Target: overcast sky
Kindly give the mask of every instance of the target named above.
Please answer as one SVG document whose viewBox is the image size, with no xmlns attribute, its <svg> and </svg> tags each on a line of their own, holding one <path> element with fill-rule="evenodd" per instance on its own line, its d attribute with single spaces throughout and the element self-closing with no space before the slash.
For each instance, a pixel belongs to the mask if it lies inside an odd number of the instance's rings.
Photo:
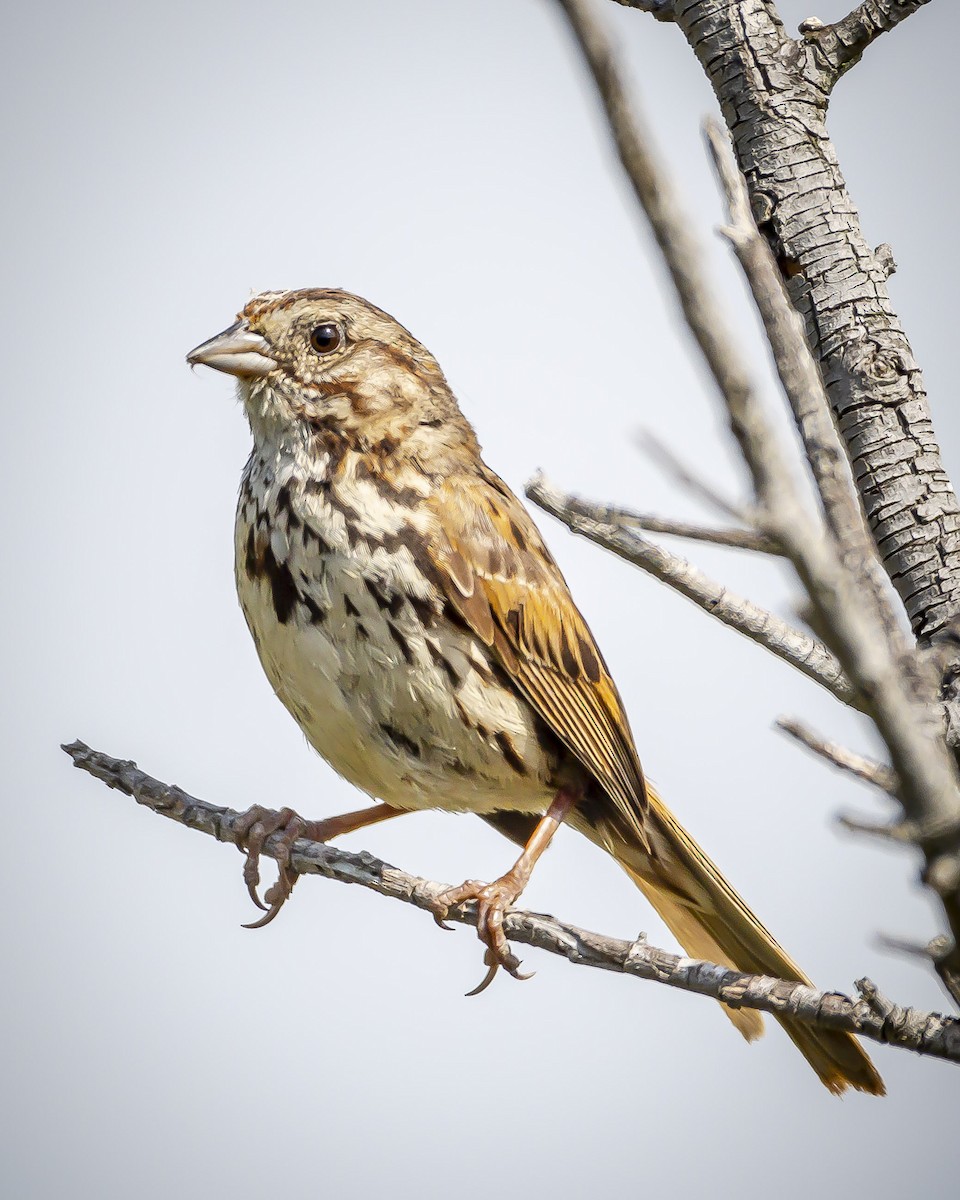
<svg viewBox="0 0 960 1200">
<path fill-rule="evenodd" d="M 249 437 L 228 378 L 185 368 L 184 353 L 225 326 L 253 291 L 309 285 L 347 286 L 394 314 L 435 353 L 479 433 L 488 461 L 518 490 L 538 466 L 563 487 L 663 514 L 709 516 L 636 450 L 636 431 L 646 427 L 729 495 L 744 494 L 720 417 L 606 142 L 592 95 L 549 0 L 170 3 L 155 5 L 45 3 L 8 9 L 5 90 L 4 488 L 3 953 L 3 1193 L 15 1198 L 377 1194 L 406 1198 L 611 1194 L 735 1197 L 772 1184 L 778 1196 L 948 1196 L 960 1090 L 957 1068 L 875 1048 L 890 1098 L 832 1100 L 777 1026 L 748 1048 L 710 1002 L 525 952 L 534 981 L 500 980 L 478 1000 L 462 997 L 481 977 L 481 948 L 467 929 L 443 936 L 426 916 L 362 891 L 308 879 L 270 929 L 252 934 L 237 852 L 158 819 L 72 769 L 57 744 L 78 737 L 218 804 L 289 803 L 310 817 L 356 808 L 360 798 L 311 751 L 264 679 L 233 594 L 232 511 Z M 677 813 L 818 984 L 847 991 L 865 973 L 901 1003 L 940 1008 L 946 999 L 928 972 L 876 949 L 878 930 L 923 939 L 938 928 L 907 856 L 839 836 L 832 820 L 843 809 L 882 815 L 880 806 L 772 732 L 776 715 L 790 712 L 864 750 L 867 733 L 825 694 L 657 584 L 541 516 L 540 523 L 623 691 L 645 766 Z M 958 81 L 953 6 L 939 3 L 880 41 L 837 88 L 830 125 L 869 242 L 891 242 L 899 267 L 890 289 L 924 371 L 947 464 L 960 475 L 960 420 L 954 396 Z M 739 282 L 712 230 L 722 217 L 698 129 L 714 98 L 678 30 L 606 4 L 639 91 L 762 379 L 766 368 Z M 590 928 L 675 945 L 614 863 L 565 830 L 538 869 L 525 901 Z M 429 813 L 371 829 L 344 842 L 435 880 L 492 877 L 510 865 L 512 848 L 472 818 Z M 689 554 L 734 587 L 788 614 L 797 590 L 774 566 L 693 546 Z M 793 30 L 811 6 L 783 0 L 780 12 Z M 816 15 L 836 20 L 850 0 L 821 0 Z"/>
</svg>

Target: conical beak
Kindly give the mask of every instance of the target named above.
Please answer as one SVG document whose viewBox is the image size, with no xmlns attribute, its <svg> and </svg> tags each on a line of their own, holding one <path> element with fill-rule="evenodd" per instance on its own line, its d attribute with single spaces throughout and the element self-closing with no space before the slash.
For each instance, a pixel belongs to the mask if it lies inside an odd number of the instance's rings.
<svg viewBox="0 0 960 1200">
<path fill-rule="evenodd" d="M 242 320 L 198 346 L 187 355 L 187 361 L 191 366 L 202 365 L 242 378 L 264 378 L 277 366 L 277 362 L 269 356 L 269 345 L 265 339 L 248 328 L 246 321 Z"/>
</svg>

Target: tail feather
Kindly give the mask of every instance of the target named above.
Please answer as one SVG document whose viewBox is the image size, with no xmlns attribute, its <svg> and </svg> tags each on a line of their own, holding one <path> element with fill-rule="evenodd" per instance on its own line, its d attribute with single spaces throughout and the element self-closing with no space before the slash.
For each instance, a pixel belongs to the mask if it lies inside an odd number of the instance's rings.
<svg viewBox="0 0 960 1200">
<path fill-rule="evenodd" d="M 780 946 L 650 788 L 650 813 L 643 823 L 650 842 L 650 853 L 624 823 L 592 825 L 574 814 L 570 823 L 610 852 L 640 888 L 689 956 L 713 962 L 744 972 L 812 983 Z M 857 1039 L 846 1032 L 824 1030 L 789 1017 L 776 1017 L 829 1091 L 839 1095 L 849 1087 L 878 1096 L 885 1093 L 884 1083 Z M 748 1041 L 763 1034 L 762 1016 L 754 1010 L 723 1007 L 726 1014 Z"/>
<path fill-rule="evenodd" d="M 679 942 L 689 957 L 730 967 L 734 966 L 729 955 L 703 924 L 699 922 L 693 914 L 668 893 L 659 889 L 622 863 L 626 872 L 643 892 L 649 902 Z M 740 1009 L 721 1004 L 721 1009 L 747 1041 L 753 1041 L 762 1036 L 764 1030 L 762 1014 L 754 1009 Z"/>
</svg>

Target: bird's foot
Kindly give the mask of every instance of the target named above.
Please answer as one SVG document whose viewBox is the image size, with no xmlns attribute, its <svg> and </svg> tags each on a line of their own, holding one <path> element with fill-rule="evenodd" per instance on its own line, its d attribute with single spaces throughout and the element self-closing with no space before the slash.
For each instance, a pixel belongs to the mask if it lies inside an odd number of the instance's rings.
<svg viewBox="0 0 960 1200">
<path fill-rule="evenodd" d="M 246 857 L 243 874 L 251 899 L 266 915 L 244 928 L 260 928 L 272 921 L 290 894 L 298 876 L 290 864 L 292 846 L 298 838 L 325 843 L 337 837 L 403 814 L 403 810 L 381 803 L 370 807 L 317 821 L 306 821 L 287 806 L 277 811 L 254 805 L 242 815 L 236 826 L 236 843 Z M 275 834 L 279 835 L 272 848 L 278 865 L 278 880 L 264 895 L 265 905 L 259 898 L 259 862 L 265 842 Z"/>
<path fill-rule="evenodd" d="M 498 970 L 502 968 L 515 978 L 521 980 L 529 979 L 533 975 L 520 972 L 520 961 L 512 952 L 503 931 L 503 916 L 520 895 L 527 881 L 514 868 L 499 879 L 487 884 L 471 879 L 458 887 L 447 889 L 437 897 L 434 915 L 438 923 L 445 928 L 444 920 L 450 908 L 469 901 L 476 901 L 478 908 L 477 933 L 485 947 L 484 962 L 488 969 L 482 982 L 466 995 L 473 996 L 485 990 L 493 980 Z"/>
<path fill-rule="evenodd" d="M 305 837 L 315 840 L 325 840 L 317 835 L 322 822 L 306 822 L 287 806 L 275 811 L 255 804 L 242 815 L 236 826 L 236 844 L 245 856 L 243 876 L 251 901 L 266 914 L 256 921 L 242 926 L 249 929 L 262 928 L 274 919 L 291 893 L 298 876 L 290 865 L 291 848 L 297 839 Z M 266 892 L 262 902 L 258 892 L 260 881 L 259 863 L 265 842 L 275 834 L 280 835 L 274 845 L 274 854 L 278 868 L 278 879 Z"/>
</svg>

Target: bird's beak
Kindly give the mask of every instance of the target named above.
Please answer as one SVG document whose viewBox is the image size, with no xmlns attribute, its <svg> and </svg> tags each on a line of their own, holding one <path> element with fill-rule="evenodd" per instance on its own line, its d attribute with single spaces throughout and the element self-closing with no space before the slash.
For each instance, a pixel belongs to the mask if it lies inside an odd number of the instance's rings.
<svg viewBox="0 0 960 1200">
<path fill-rule="evenodd" d="M 269 356 L 269 345 L 264 338 L 250 330 L 246 321 L 241 320 L 229 328 L 193 349 L 187 356 L 187 362 L 192 366 L 200 364 L 242 378 L 264 378 L 277 366 L 276 360 Z"/>
</svg>

